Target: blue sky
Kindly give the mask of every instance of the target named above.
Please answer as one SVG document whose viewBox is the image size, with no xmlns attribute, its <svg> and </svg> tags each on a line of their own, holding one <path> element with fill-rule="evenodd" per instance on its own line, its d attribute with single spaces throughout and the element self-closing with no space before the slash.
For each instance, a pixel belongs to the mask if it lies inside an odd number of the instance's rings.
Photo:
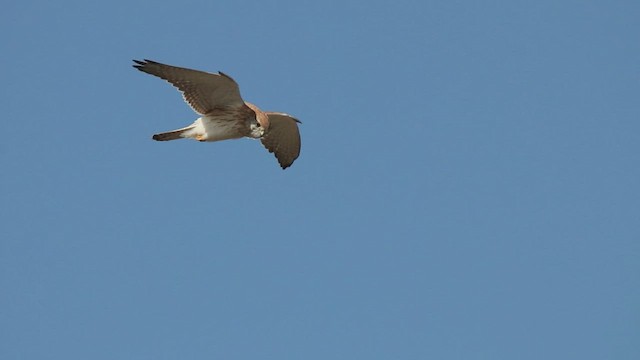
<svg viewBox="0 0 640 360">
<path fill-rule="evenodd" d="M 2 91 L 0 206 L 0 359 L 636 359 L 640 357 L 640 72 L 640 5 L 633 1 L 160 1 L 27 1 L 6 3 L 0 16 Z M 189 124 L 197 117 L 170 85 L 131 68 L 134 57 L 209 71 L 223 71 L 238 80 L 243 97 L 266 110 L 285 111 L 301 119 L 302 156 L 285 172 L 258 142 L 247 139 L 203 144 L 193 141 L 153 142 L 150 135 Z"/>
</svg>

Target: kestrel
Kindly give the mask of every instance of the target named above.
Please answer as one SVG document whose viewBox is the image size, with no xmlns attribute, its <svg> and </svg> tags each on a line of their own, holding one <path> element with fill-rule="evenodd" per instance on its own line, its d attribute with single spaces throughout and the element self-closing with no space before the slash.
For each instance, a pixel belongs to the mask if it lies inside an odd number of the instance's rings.
<svg viewBox="0 0 640 360">
<path fill-rule="evenodd" d="M 142 61 L 134 60 L 134 67 L 141 71 L 161 78 L 169 82 L 181 92 L 184 99 L 200 117 L 192 124 L 183 128 L 153 135 L 153 140 L 166 141 L 184 138 L 189 138 L 204 142 L 210 142 L 247 137 L 260 140 L 266 149 L 274 154 L 283 170 L 289 167 L 299 156 L 301 144 L 298 126 L 299 120 L 285 113 L 275 112 L 264 112 L 254 105 L 243 100 L 240 93 L 238 84 L 230 77 L 222 72 L 212 73 L 167 65 L 146 59 Z"/>
</svg>

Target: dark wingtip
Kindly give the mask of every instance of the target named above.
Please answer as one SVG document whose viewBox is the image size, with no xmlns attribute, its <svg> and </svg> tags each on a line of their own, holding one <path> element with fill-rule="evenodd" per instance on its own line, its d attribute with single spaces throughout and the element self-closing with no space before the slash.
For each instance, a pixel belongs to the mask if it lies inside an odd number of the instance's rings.
<svg viewBox="0 0 640 360">
<path fill-rule="evenodd" d="M 153 140 L 160 141 L 160 138 L 159 134 L 154 134 L 152 137 Z"/>
<path fill-rule="evenodd" d="M 149 65 L 159 64 L 160 63 L 147 59 L 139 60 L 133 59 L 134 65 L 131 65 L 135 68 L 136 68 L 141 71 L 144 71 L 144 68 Z"/>
<path fill-rule="evenodd" d="M 147 64 L 143 61 L 141 61 L 139 60 L 133 59 L 134 65 L 132 65 L 133 67 L 141 71 L 142 71 L 142 68 Z"/>
</svg>

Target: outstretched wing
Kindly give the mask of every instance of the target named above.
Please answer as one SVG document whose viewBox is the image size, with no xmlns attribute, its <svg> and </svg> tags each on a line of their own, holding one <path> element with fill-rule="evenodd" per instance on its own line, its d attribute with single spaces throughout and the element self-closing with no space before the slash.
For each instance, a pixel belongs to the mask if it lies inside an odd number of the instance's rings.
<svg viewBox="0 0 640 360">
<path fill-rule="evenodd" d="M 269 128 L 265 135 L 261 138 L 261 142 L 268 151 L 274 154 L 282 168 L 285 169 L 290 166 L 299 156 L 301 145 L 299 130 L 297 124 L 301 122 L 289 115 L 284 113 L 266 112 L 269 119 Z"/>
<path fill-rule="evenodd" d="M 143 61 L 133 60 L 136 64 L 132 66 L 141 71 L 161 78 L 167 81 L 180 90 L 186 102 L 198 113 L 202 115 L 209 113 L 216 108 L 242 106 L 244 102 L 241 97 L 238 85 L 232 78 L 222 73 L 209 73 L 201 71 L 167 65 L 146 59 Z"/>
</svg>

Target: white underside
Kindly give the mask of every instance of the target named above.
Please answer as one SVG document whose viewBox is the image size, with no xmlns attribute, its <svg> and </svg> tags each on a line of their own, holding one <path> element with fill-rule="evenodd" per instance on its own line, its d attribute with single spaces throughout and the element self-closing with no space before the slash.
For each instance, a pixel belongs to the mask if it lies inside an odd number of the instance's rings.
<svg viewBox="0 0 640 360">
<path fill-rule="evenodd" d="M 211 118 L 204 116 L 197 119 L 193 124 L 186 128 L 187 130 L 180 135 L 183 137 L 196 139 L 200 141 L 207 141 L 209 142 L 241 138 L 242 136 L 238 129 L 238 125 L 236 122 L 225 119 L 215 118 Z"/>
</svg>

